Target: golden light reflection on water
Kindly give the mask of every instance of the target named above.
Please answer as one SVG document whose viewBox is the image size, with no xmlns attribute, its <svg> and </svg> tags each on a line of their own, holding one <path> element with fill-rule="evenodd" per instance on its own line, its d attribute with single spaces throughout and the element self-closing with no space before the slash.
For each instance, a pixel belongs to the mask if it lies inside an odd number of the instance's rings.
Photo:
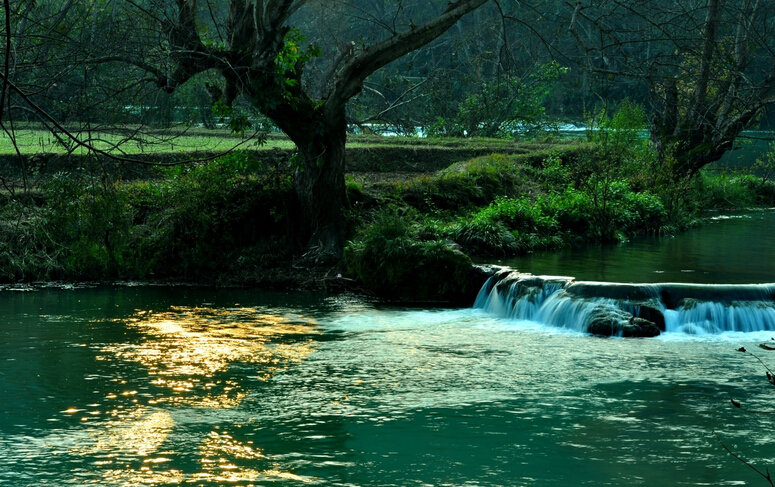
<svg viewBox="0 0 775 487">
<path fill-rule="evenodd" d="M 312 340 L 303 337 L 316 333 L 314 322 L 300 319 L 289 321 L 286 317 L 262 312 L 254 308 L 223 309 L 178 307 L 166 312 L 140 312 L 126 321 L 128 327 L 138 330 L 145 338 L 138 344 L 121 344 L 103 348 L 102 360 L 120 359 L 139 363 L 145 367 L 152 379 L 150 383 L 166 393 L 154 398 L 151 404 L 172 404 L 219 408 L 235 408 L 246 396 L 242 386 L 234 380 L 218 377 L 233 364 L 256 365 L 254 377 L 265 380 L 289 364 L 302 360 L 313 351 Z"/>
<path fill-rule="evenodd" d="M 152 467 L 144 466 L 135 471 L 131 471 L 123 469 L 117 469 L 107 470 L 104 474 L 102 478 L 91 483 L 97 485 L 109 485 L 125 487 L 169 485 L 178 485 L 186 482 L 186 477 L 181 471 L 174 469 L 163 471 L 155 471 Z"/>
<path fill-rule="evenodd" d="M 169 468 L 167 464 L 172 459 L 158 455 L 149 455 L 138 468 L 109 468 L 103 471 L 100 479 L 92 480 L 92 484 L 127 486 L 147 485 L 216 484 L 240 484 L 276 480 L 287 480 L 303 483 L 315 482 L 315 478 L 298 475 L 284 469 L 250 442 L 242 442 L 223 432 L 212 431 L 201 443 L 199 448 L 200 466 L 201 470 L 194 473 L 187 473 L 175 468 Z M 170 431 L 165 431 L 167 420 L 156 415 L 162 413 L 153 413 L 133 424 L 120 428 L 106 440 L 98 443 L 98 449 L 121 447 L 121 441 L 128 440 L 129 445 L 133 445 L 144 454 L 154 453 L 164 442 Z M 121 461 L 95 461 L 97 466 L 121 463 Z M 149 434 L 151 438 L 145 442 L 139 439 L 142 434 Z M 158 429 L 156 423 L 162 423 L 162 427 Z"/>
<path fill-rule="evenodd" d="M 278 463 L 265 456 L 262 451 L 250 442 L 240 442 L 228 434 L 213 431 L 200 447 L 200 455 L 202 467 L 202 472 L 193 477 L 198 481 L 229 483 L 256 482 L 274 479 L 294 480 L 300 482 L 311 482 L 312 478 L 296 475 L 282 469 Z"/>
<path fill-rule="evenodd" d="M 170 414 L 165 411 L 148 412 L 142 409 L 138 409 L 125 416 L 120 418 L 108 427 L 105 435 L 98 436 L 96 450 L 109 453 L 124 452 L 131 455 L 145 457 L 157 451 L 166 440 L 173 428 L 174 422 Z"/>
<path fill-rule="evenodd" d="M 317 333 L 315 322 L 298 317 L 291 320 L 284 316 L 269 314 L 253 308 L 225 309 L 180 307 L 164 312 L 138 312 L 123 323 L 140 334 L 140 341 L 104 346 L 98 359 L 105 361 L 125 361 L 141 365 L 147 373 L 147 378 L 115 379 L 118 388 L 105 397 L 114 408 L 106 410 L 104 421 L 90 430 L 93 441 L 74 449 L 73 454 L 98 457 L 93 466 L 101 468 L 101 477 L 93 483 L 108 485 L 170 485 L 212 483 L 216 484 L 253 482 L 282 479 L 302 482 L 310 479 L 289 472 L 250 442 L 242 442 L 223 432 L 205 432 L 198 449 L 200 471 L 185 472 L 173 467 L 173 459 L 178 453 L 188 455 L 194 452 L 176 452 L 169 439 L 175 430 L 174 407 L 197 407 L 211 409 L 230 409 L 238 407 L 246 396 L 248 384 L 243 383 L 251 379 L 268 380 L 279 371 L 304 359 L 314 350 L 310 336 Z M 73 407 L 62 413 L 72 415 L 86 411 Z M 228 374 L 231 366 L 244 368 L 238 373 Z"/>
</svg>

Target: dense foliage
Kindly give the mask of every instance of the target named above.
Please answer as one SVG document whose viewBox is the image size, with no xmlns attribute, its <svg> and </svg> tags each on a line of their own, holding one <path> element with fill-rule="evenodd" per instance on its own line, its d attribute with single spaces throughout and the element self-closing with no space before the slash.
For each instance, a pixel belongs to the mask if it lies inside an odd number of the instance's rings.
<svg viewBox="0 0 775 487">
<path fill-rule="evenodd" d="M 574 145 L 559 145 L 547 153 L 508 156 L 495 154 L 455 165 L 432 176 L 424 176 L 405 182 L 384 184 L 379 189 L 386 204 L 374 210 L 371 222 L 362 228 L 349 247 L 348 268 L 371 287 L 397 289 L 412 282 L 412 276 L 400 274 L 404 262 L 413 262 L 411 255 L 424 245 L 460 250 L 479 258 L 506 257 L 538 250 L 571 246 L 622 242 L 643 235 L 670 235 L 698 221 L 704 211 L 775 204 L 775 183 L 764 173 L 759 174 L 704 171 L 696 178 L 674 181 L 661 175 L 653 150 L 639 133 L 643 112 L 636 105 L 625 103 L 613 115 L 597 114 L 599 129 L 589 134 L 588 140 Z M 381 270 L 367 273 L 364 268 Z"/>
<path fill-rule="evenodd" d="M 79 176 L 59 174 L 46 178 L 42 202 L 24 205 L 10 199 L 3 207 L 7 239 L 0 258 L 4 281 L 52 279 L 82 280 L 167 278 L 212 281 L 221 276 L 239 275 L 243 271 L 288 261 L 295 246 L 296 230 L 292 221 L 297 216 L 289 173 L 262 166 L 255 158 L 243 153 L 236 153 L 207 164 L 185 170 L 175 169 L 162 171 L 155 179 L 125 182 L 109 178 L 106 174 L 84 174 Z"/>
</svg>

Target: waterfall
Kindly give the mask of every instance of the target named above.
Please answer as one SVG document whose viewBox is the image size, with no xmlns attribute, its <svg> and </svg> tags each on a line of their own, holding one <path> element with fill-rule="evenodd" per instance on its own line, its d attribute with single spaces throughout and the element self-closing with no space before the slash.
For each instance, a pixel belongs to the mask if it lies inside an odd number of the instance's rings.
<svg viewBox="0 0 775 487">
<path fill-rule="evenodd" d="M 640 284 L 575 281 L 572 277 L 541 276 L 501 270 L 487 281 L 479 292 L 474 307 L 507 319 L 536 322 L 547 325 L 601 335 L 653 337 L 661 332 L 696 334 L 712 334 L 732 331 L 745 332 L 775 330 L 775 284 L 726 285 L 676 284 Z"/>
<path fill-rule="evenodd" d="M 681 332 L 693 334 L 706 334 L 720 333 L 726 331 L 735 331 L 746 332 L 775 330 L 775 307 L 772 302 L 756 301 L 726 303 L 714 302 L 699 302 L 681 306 L 674 310 L 668 309 L 664 311 L 667 332 Z"/>
</svg>

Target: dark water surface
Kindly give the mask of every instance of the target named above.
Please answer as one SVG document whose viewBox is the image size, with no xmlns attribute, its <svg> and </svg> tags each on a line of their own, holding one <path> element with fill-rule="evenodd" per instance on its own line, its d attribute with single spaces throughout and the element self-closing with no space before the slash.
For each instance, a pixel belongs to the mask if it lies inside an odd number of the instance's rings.
<svg viewBox="0 0 775 487">
<path fill-rule="evenodd" d="M 756 360 L 734 350 L 741 345 L 752 348 L 768 334 L 727 334 L 700 338 L 669 334 L 653 340 L 605 339 L 501 320 L 474 310 L 416 310 L 380 306 L 345 297 L 161 288 L 118 288 L 0 294 L 0 486 L 334 485 L 339 486 L 614 486 L 763 485 L 756 475 L 725 453 L 714 435 L 758 466 L 775 465 L 775 439 L 771 416 L 747 415 L 729 405 L 732 396 L 757 409 L 768 408 L 774 395 Z"/>
<path fill-rule="evenodd" d="M 617 282 L 674 282 L 738 284 L 775 282 L 775 210 L 765 210 L 739 215 L 717 217 L 705 224 L 674 237 L 638 239 L 622 245 L 598 246 L 550 252 L 540 252 L 502 262 L 521 271 L 536 274 L 571 276 L 581 280 Z"/>
</svg>

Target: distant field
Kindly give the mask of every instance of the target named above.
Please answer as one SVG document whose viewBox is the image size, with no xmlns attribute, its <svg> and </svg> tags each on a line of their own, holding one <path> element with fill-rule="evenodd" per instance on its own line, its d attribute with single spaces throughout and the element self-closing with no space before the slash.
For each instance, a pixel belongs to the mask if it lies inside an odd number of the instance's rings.
<svg viewBox="0 0 775 487">
<path fill-rule="evenodd" d="M 139 133 L 127 129 L 120 131 L 95 131 L 90 133 L 74 131 L 74 135 L 100 149 L 120 154 L 163 154 L 193 152 L 210 152 L 227 151 L 238 145 L 240 148 L 253 150 L 294 149 L 294 144 L 282 134 L 270 134 L 263 144 L 258 145 L 255 141 L 236 136 L 224 130 L 213 130 L 197 129 L 166 132 L 158 131 Z M 354 149 L 361 148 L 400 147 L 450 149 L 470 149 L 489 150 L 496 152 L 513 150 L 517 145 L 513 140 L 495 139 L 427 139 L 403 137 L 390 137 L 375 135 L 351 135 L 348 139 L 348 147 Z M 56 135 L 47 130 L 35 128 L 24 128 L 15 132 L 16 145 L 22 154 L 53 153 L 62 154 L 72 150 L 60 141 Z M 11 138 L 4 134 L 0 134 L 0 155 L 16 154 Z M 74 154 L 85 154 L 87 149 L 75 148 Z M 532 143 L 520 143 L 521 147 L 528 148 Z M 68 139 L 60 135 L 61 140 L 71 143 Z"/>
<path fill-rule="evenodd" d="M 202 131 L 192 132 L 181 131 L 177 133 L 154 132 L 141 134 L 129 132 L 112 132 L 103 131 L 90 133 L 82 132 L 74 132 L 81 140 L 86 141 L 98 149 L 122 154 L 154 154 L 201 151 L 211 152 L 224 151 L 234 148 L 238 143 L 242 147 L 251 149 L 262 148 L 293 148 L 292 142 L 286 138 L 271 137 L 259 148 L 253 140 L 249 140 L 219 131 L 206 132 Z M 36 129 L 23 129 L 15 132 L 16 144 L 22 154 L 29 155 L 40 153 L 68 153 L 70 149 L 48 130 Z M 15 154 L 13 140 L 5 134 L 0 134 L 0 155 Z M 78 148 L 71 152 L 84 155 L 86 149 Z M 68 139 L 60 135 L 61 140 L 71 143 Z"/>
</svg>

